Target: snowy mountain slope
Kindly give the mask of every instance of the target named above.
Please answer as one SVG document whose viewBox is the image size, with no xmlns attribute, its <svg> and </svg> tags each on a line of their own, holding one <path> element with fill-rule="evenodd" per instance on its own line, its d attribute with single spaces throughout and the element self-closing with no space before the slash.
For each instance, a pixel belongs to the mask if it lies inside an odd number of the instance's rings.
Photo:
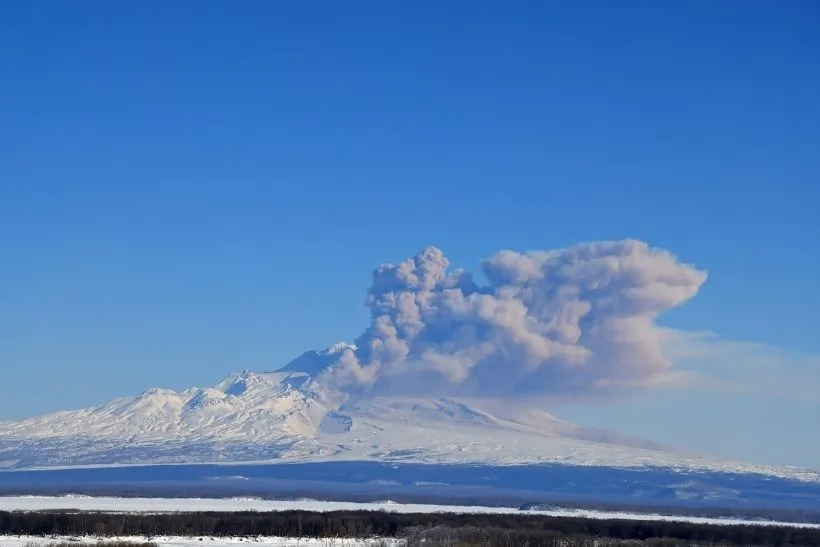
<svg viewBox="0 0 820 547">
<path fill-rule="evenodd" d="M 357 460 L 402 462 L 473 463 L 496 465 L 547 463 L 626 467 L 646 466 L 760 473 L 820 482 L 818 473 L 791 469 L 749 465 L 675 453 L 652 443 L 565 422 L 543 411 L 514 405 L 440 398 L 379 397 L 343 400 L 317 383 L 315 376 L 349 346 L 338 344 L 324 351 L 308 352 L 276 372 L 254 373 L 249 371 L 233 374 L 213 387 L 184 390 L 151 389 L 134 398 L 123 398 L 92 408 L 31 418 L 16 422 L 0 424 L 0 466 L 8 468 L 112 464 Z"/>
</svg>

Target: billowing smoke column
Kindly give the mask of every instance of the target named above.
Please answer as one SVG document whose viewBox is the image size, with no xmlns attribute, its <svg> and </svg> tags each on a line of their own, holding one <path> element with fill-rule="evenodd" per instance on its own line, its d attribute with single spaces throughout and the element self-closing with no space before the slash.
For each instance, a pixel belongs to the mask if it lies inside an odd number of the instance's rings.
<svg viewBox="0 0 820 547">
<path fill-rule="evenodd" d="M 692 298 L 706 279 L 706 273 L 679 262 L 673 255 L 635 240 L 581 244 L 567 249 L 521 253 L 503 250 L 482 263 L 489 286 L 478 286 L 465 271 L 448 272 L 448 259 L 434 246 L 401 263 L 384 265 L 375 270 L 367 301 L 373 321 L 356 342 L 358 350 L 345 352 L 338 363 L 325 372 L 324 380 L 346 391 L 386 394 L 432 393 L 470 396 L 535 395 L 539 394 L 578 395 L 615 393 L 660 382 L 671 367 L 661 350 L 661 330 L 653 323 L 659 314 Z"/>
</svg>

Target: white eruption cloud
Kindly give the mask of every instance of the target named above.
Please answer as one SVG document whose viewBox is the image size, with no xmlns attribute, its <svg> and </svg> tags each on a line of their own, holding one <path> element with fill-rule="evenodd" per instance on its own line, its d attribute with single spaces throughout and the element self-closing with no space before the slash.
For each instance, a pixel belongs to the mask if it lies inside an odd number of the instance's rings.
<svg viewBox="0 0 820 547">
<path fill-rule="evenodd" d="M 434 246 L 401 263 L 381 265 L 376 271 L 366 300 L 373 320 L 356 342 L 357 350 L 344 352 L 338 363 L 325 372 L 324 380 L 346 391 L 385 393 L 442 393 L 467 396 L 496 396 L 516 394 L 601 394 L 618 392 L 662 382 L 672 365 L 662 352 L 663 331 L 654 323 L 659 314 L 692 299 L 706 279 L 706 273 L 679 261 L 672 254 L 639 241 L 629 240 L 581 244 L 567 249 L 521 253 L 503 250 L 482 263 L 483 273 L 489 284 L 481 287 L 464 270 L 448 271 L 448 259 Z"/>
</svg>

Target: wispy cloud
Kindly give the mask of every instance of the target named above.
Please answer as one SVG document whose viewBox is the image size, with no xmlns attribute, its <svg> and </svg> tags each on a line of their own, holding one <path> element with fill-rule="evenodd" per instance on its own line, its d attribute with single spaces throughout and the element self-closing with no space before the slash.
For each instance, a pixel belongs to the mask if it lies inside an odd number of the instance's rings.
<svg viewBox="0 0 820 547">
<path fill-rule="evenodd" d="M 663 351 L 674 365 L 672 369 L 681 381 L 677 386 L 699 389 L 781 398 L 820 405 L 820 354 L 802 353 L 760 343 L 725 339 L 715 333 L 706 331 L 686 331 L 663 329 Z"/>
</svg>

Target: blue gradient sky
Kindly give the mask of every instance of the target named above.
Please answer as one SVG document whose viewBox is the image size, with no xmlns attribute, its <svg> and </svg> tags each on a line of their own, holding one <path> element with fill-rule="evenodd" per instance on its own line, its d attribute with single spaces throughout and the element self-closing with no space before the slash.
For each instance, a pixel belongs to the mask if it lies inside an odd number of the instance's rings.
<svg viewBox="0 0 820 547">
<path fill-rule="evenodd" d="M 456 266 L 470 268 L 499 249 L 551 249 L 582 241 L 635 237 L 669 250 L 711 274 L 698 297 L 660 320 L 677 331 L 713 332 L 716 336 L 691 336 L 701 350 L 678 364 L 710 378 L 693 388 L 656 390 L 621 402 L 573 404 L 555 410 L 560 416 L 662 441 L 682 448 L 763 462 L 820 466 L 820 329 L 817 272 L 820 267 L 820 32 L 820 6 L 812 0 L 787 2 L 448 2 L 387 3 L 383 2 L 7 2 L 0 26 L 0 420 L 92 404 L 154 386 L 181 387 L 214 383 L 236 369 L 273 369 L 305 350 L 356 337 L 368 320 L 362 300 L 375 265 L 404 258 L 432 243 L 442 248 Z"/>
</svg>

